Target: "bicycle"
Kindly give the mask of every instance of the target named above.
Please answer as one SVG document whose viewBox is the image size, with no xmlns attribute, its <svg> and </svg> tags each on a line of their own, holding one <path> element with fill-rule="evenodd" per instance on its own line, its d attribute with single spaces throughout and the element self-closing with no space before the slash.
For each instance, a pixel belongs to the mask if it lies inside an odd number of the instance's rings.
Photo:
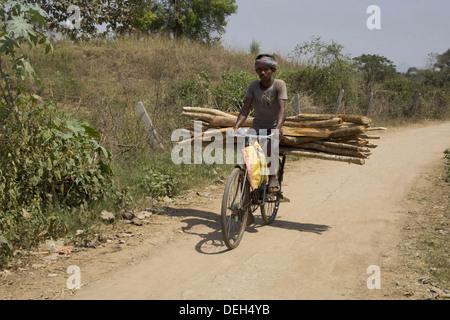
<svg viewBox="0 0 450 320">
<path fill-rule="evenodd" d="M 258 189 L 251 190 L 250 183 L 247 176 L 247 168 L 245 164 L 237 165 L 230 174 L 225 187 L 222 201 L 221 216 L 221 227 L 223 239 L 228 249 L 235 249 L 239 244 L 243 236 L 246 226 L 249 214 L 255 212 L 259 207 L 264 224 L 270 225 L 275 219 L 278 212 L 280 202 L 284 198 L 281 191 L 286 156 L 282 154 L 279 158 L 279 165 L 277 174 L 280 188 L 275 192 L 270 192 L 267 178 Z M 243 137 L 246 139 L 269 139 L 275 135 L 273 134 L 265 136 L 246 134 L 230 134 L 236 137 Z"/>
</svg>

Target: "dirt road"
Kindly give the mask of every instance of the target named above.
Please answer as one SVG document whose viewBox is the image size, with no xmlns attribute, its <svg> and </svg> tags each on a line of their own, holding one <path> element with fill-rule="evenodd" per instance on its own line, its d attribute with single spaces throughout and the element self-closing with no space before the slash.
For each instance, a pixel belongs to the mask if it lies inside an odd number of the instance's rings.
<svg viewBox="0 0 450 320">
<path fill-rule="evenodd" d="M 259 216 L 256 220 L 256 227 L 248 229 L 239 247 L 232 251 L 227 251 L 222 243 L 217 219 L 221 200 L 221 188 L 216 189 L 202 206 L 187 205 L 185 210 L 172 208 L 168 213 L 178 218 L 181 228 L 178 232 L 181 236 L 164 244 L 148 246 L 145 256 L 137 263 L 106 274 L 100 279 L 88 283 L 74 294 L 73 299 L 324 299 L 383 298 L 390 285 L 388 279 L 383 277 L 395 266 L 395 250 L 400 238 L 400 230 L 407 214 L 404 202 L 408 192 L 418 176 L 426 171 L 439 159 L 443 158 L 443 151 L 450 146 L 450 122 L 395 129 L 380 133 L 382 139 L 376 142 L 379 146 L 364 166 L 312 159 L 288 164 L 284 187 L 284 193 L 292 202 L 282 204 L 276 221 L 271 226 L 263 226 Z M 381 273 L 381 290 L 368 290 L 366 280 L 372 275 L 367 272 L 368 266 L 379 266 Z"/>
</svg>

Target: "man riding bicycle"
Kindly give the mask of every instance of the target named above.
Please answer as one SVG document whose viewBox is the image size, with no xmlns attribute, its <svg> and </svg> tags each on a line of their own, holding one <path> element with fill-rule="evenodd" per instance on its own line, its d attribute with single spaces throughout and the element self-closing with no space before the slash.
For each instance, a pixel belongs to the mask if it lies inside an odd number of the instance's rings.
<svg viewBox="0 0 450 320">
<path fill-rule="evenodd" d="M 244 123 L 248 116 L 251 108 L 253 106 L 255 115 L 251 129 L 254 129 L 258 133 L 269 135 L 274 129 L 281 140 L 282 136 L 282 128 L 285 118 L 285 106 L 287 98 L 287 91 L 285 81 L 277 79 L 271 79 L 276 71 L 277 63 L 272 55 L 266 54 L 258 56 L 255 61 L 255 70 L 261 81 L 254 81 L 250 83 L 245 96 L 244 104 L 239 114 L 234 129 L 235 132 Z M 269 192 L 276 192 L 280 190 L 280 186 L 276 174 L 269 175 Z M 254 221 L 253 216 L 249 216 L 252 223 Z M 272 151 L 268 149 L 268 154 Z"/>
</svg>

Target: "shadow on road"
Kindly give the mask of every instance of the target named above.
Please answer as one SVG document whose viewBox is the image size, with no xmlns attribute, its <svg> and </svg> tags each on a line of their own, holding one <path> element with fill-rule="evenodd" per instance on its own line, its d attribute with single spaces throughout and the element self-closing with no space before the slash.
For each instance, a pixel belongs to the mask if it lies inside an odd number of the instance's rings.
<svg viewBox="0 0 450 320">
<path fill-rule="evenodd" d="M 226 247 L 222 238 L 220 222 L 220 216 L 216 213 L 194 209 L 186 208 L 182 209 L 169 207 L 166 211 L 166 214 L 177 217 L 185 217 L 180 221 L 188 224 L 184 227 L 182 227 L 183 232 L 190 234 L 199 236 L 201 239 L 195 246 L 196 251 L 203 254 L 221 254 L 229 251 Z M 276 219 L 272 224 L 267 226 L 263 224 L 262 220 L 257 215 L 255 221 L 256 224 L 246 228 L 246 232 L 250 232 L 252 233 L 259 232 L 258 229 L 271 227 L 289 230 L 296 230 L 300 232 L 310 232 L 320 235 L 324 232 L 328 231 L 330 227 L 326 225 L 322 225 L 287 221 L 286 220 Z M 212 230 L 209 231 L 205 230 L 205 226 Z"/>
</svg>

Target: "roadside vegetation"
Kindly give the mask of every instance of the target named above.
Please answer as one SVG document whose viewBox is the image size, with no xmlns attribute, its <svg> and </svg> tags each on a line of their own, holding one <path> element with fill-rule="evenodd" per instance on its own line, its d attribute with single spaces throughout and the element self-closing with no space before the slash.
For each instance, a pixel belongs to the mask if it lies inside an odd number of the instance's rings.
<svg viewBox="0 0 450 320">
<path fill-rule="evenodd" d="M 3 20 L 0 25 L 0 148 L 0 265 L 7 264 L 10 258 L 21 255 L 24 249 L 51 237 L 63 237 L 80 229 L 87 230 L 96 226 L 99 211 L 105 208 L 117 213 L 121 210 L 155 205 L 165 197 L 171 197 L 189 188 L 210 182 L 229 171 L 230 167 L 223 165 L 174 165 L 171 160 L 171 135 L 174 130 L 185 126 L 186 121 L 181 115 L 183 106 L 212 107 L 225 111 L 239 111 L 249 82 L 256 79 L 253 67 L 255 55 L 261 49 L 255 39 L 246 51 L 227 48 L 219 44 L 221 25 L 212 30 L 181 28 L 170 29 L 174 24 L 161 25 L 159 31 L 143 29 L 153 21 L 161 21 L 151 14 L 171 9 L 163 6 L 156 8 L 136 7 L 135 31 L 125 30 L 115 37 L 104 36 L 84 38 L 70 31 L 60 40 L 49 39 L 45 31 L 48 12 L 22 1 L 9 1 L 0 10 Z M 369 95 L 373 93 L 369 113 L 377 125 L 392 125 L 429 119 L 448 119 L 450 115 L 450 51 L 432 55 L 427 69 L 410 68 L 406 74 L 398 74 L 389 58 L 376 55 L 346 56 L 342 46 L 334 42 L 325 44 L 318 36 L 297 46 L 289 57 L 276 56 L 279 61 L 278 77 L 287 81 L 289 96 L 287 115 L 294 115 L 294 97 L 298 95 L 301 113 L 332 113 L 340 90 L 344 90 L 340 113 L 365 114 Z M 134 105 L 139 101 L 143 103 L 165 148 L 161 150 L 152 144 Z M 233 13 L 232 1 L 223 1 L 225 15 Z"/>
</svg>

